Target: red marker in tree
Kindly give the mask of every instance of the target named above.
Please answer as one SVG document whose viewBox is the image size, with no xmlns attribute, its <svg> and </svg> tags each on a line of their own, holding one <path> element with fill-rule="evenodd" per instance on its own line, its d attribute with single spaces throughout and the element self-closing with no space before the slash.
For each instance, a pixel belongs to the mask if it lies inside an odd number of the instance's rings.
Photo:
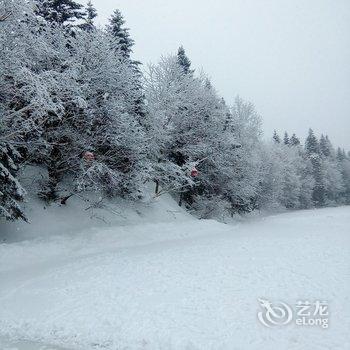
<svg viewBox="0 0 350 350">
<path fill-rule="evenodd" d="M 192 176 L 190 177 L 197 177 L 199 175 L 199 171 L 194 167 L 191 171 L 190 175 Z"/>
<path fill-rule="evenodd" d="M 95 160 L 95 156 L 94 153 L 87 151 L 85 153 L 84 151 L 83 157 L 85 161 L 90 162 L 94 161 Z"/>
</svg>

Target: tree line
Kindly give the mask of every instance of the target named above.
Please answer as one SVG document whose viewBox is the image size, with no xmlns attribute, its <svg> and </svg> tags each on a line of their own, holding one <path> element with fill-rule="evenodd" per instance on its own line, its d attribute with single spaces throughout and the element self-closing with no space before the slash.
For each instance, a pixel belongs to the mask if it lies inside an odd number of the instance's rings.
<svg viewBox="0 0 350 350">
<path fill-rule="evenodd" d="M 323 135 L 318 139 L 311 129 L 303 146 L 296 135 L 280 137 L 275 131 L 271 142 L 262 141 L 261 119 L 252 104 L 237 97 L 231 107 L 218 94 L 204 73 L 196 74 L 182 46 L 175 55 L 163 56 L 158 63 L 141 70 L 141 63 L 132 59 L 133 42 L 120 10 L 115 11 L 104 28 L 97 28 L 94 23 L 97 13 L 91 2 L 85 7 L 72 0 L 2 0 L 0 7 L 0 216 L 10 220 L 27 219 L 19 203 L 27 196 L 18 179 L 19 170 L 31 165 L 46 170 L 47 176 L 41 180 L 37 195 L 46 202 L 60 201 L 66 203 L 67 198 L 62 198 L 62 186 L 69 184 L 72 194 L 87 191 L 100 191 L 109 197 L 119 196 L 136 201 L 142 199 L 147 182 L 154 183 L 156 197 L 168 192 L 178 199 L 180 204 L 202 218 L 252 211 L 256 209 L 283 207 L 293 209 L 350 204 L 350 155 L 341 149 L 334 149 L 328 137 Z"/>
</svg>

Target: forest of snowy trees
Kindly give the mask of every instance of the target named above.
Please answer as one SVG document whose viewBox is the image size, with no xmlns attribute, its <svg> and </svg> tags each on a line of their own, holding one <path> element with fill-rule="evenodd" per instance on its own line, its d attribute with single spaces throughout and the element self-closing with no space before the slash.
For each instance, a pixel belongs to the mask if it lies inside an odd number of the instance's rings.
<svg viewBox="0 0 350 350">
<path fill-rule="evenodd" d="M 182 46 L 175 55 L 162 57 L 158 63 L 145 68 L 131 57 L 133 42 L 120 11 L 113 12 L 106 28 L 98 28 L 93 24 L 97 14 L 91 2 L 86 8 L 72 0 L 1 0 L 0 8 L 0 216 L 10 220 L 21 219 L 26 220 L 26 213 L 21 210 L 21 203 L 31 189 L 22 187 L 19 174 L 31 165 L 47 170 L 47 177 L 40 180 L 40 189 L 37 194 L 43 201 L 67 203 L 62 192 L 62 184 L 70 186 L 72 194 L 87 191 L 101 191 L 109 197 L 117 196 L 136 201 L 142 199 L 146 183 L 154 183 L 155 196 L 170 193 L 184 206 L 203 219 L 224 213 L 231 214 L 261 209 L 287 208 L 296 209 L 350 204 L 350 153 L 335 148 L 326 135 L 316 136 L 311 128 L 305 142 L 294 135 L 271 135 L 271 142 L 262 140 L 260 117 L 252 104 L 237 97 L 231 107 L 217 93 L 205 74 L 197 74 Z"/>
</svg>

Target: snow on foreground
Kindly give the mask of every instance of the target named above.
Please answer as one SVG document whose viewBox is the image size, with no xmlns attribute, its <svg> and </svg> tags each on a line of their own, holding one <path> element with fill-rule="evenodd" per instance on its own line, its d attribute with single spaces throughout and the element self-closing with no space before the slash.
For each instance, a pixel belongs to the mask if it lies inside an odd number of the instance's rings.
<svg viewBox="0 0 350 350">
<path fill-rule="evenodd" d="M 261 350 L 268 349 L 291 350 L 350 349 L 350 309 L 349 305 L 350 285 L 350 260 L 349 256 L 350 238 L 350 207 L 294 212 L 251 221 L 234 226 L 221 224 L 214 221 L 179 220 L 167 223 L 151 223 L 111 228 L 87 229 L 73 236 L 43 237 L 39 239 L 0 245 L 0 349 L 40 350 L 57 349 L 101 350 L 136 349 L 161 350 L 180 349 Z M 300 300 L 326 300 L 329 306 L 329 329 L 324 329 L 318 326 L 297 326 L 292 323 L 286 326 L 267 328 L 258 322 L 257 313 L 260 309 L 257 298 L 264 298 L 276 303 L 281 301 L 293 306 Z"/>
</svg>

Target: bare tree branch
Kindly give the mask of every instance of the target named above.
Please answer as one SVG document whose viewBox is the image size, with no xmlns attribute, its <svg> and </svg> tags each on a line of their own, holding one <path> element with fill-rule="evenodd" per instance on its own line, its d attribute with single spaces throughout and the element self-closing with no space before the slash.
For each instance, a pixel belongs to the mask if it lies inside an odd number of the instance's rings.
<svg viewBox="0 0 350 350">
<path fill-rule="evenodd" d="M 7 14 L 1 15 L 0 16 L 0 22 L 2 22 L 9 18 L 12 14 L 12 12 L 8 12 Z"/>
</svg>

